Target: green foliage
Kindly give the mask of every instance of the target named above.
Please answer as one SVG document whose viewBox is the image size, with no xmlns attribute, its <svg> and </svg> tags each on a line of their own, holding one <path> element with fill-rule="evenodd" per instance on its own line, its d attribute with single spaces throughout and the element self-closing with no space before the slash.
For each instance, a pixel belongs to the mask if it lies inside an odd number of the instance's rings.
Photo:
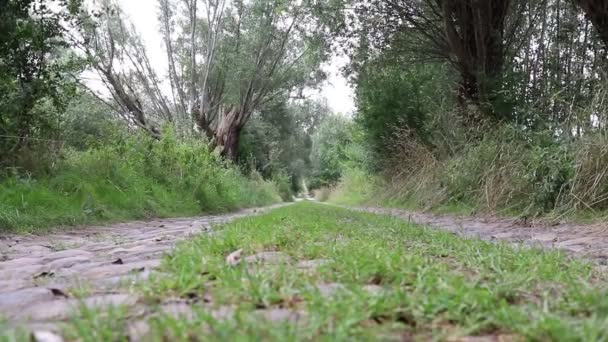
<svg viewBox="0 0 608 342">
<path fill-rule="evenodd" d="M 278 193 L 283 201 L 288 202 L 292 202 L 294 193 L 291 178 L 284 172 L 279 172 L 273 175 L 272 181 L 274 184 Z"/>
<path fill-rule="evenodd" d="M 354 128 L 350 120 L 340 115 L 331 115 L 325 119 L 314 136 L 311 156 L 312 162 L 312 177 L 308 188 L 313 189 L 336 184 L 339 180 L 349 160 L 349 152 L 352 145 L 352 132 Z"/>
<path fill-rule="evenodd" d="M 390 143 L 396 129 L 405 127 L 412 131 L 420 140 L 426 143 L 430 143 L 431 137 L 430 126 L 434 118 L 430 115 L 439 109 L 448 94 L 450 84 L 446 76 L 446 70 L 437 64 L 402 66 L 382 59 L 366 64 L 358 80 L 357 87 L 358 112 L 356 118 L 365 132 L 368 141 L 376 155 L 376 160 L 383 160 L 391 150 L 386 147 Z"/>
<path fill-rule="evenodd" d="M 66 147 L 81 151 L 111 143 L 122 138 L 127 134 L 127 129 L 124 124 L 111 116 L 112 110 L 106 105 L 85 90 L 80 90 L 72 99 L 61 116 L 61 129 L 60 136 Z"/>
<path fill-rule="evenodd" d="M 302 181 L 309 176 L 311 165 L 312 136 L 324 118 L 329 114 L 329 110 L 323 103 L 308 101 L 288 103 L 284 98 L 266 105 L 259 113 L 254 115 L 245 128 L 241 135 L 239 151 L 240 155 L 239 159 L 241 164 L 247 171 L 254 169 L 261 173 L 265 179 L 281 179 L 289 184 L 292 192 L 301 191 Z"/>
<path fill-rule="evenodd" d="M 10 167 L 18 164 L 20 152 L 43 139 L 51 139 L 58 130 L 58 115 L 74 90 L 73 83 L 67 76 L 68 72 L 80 70 L 80 64 L 77 58 L 73 58 L 67 49 L 69 45 L 66 36 L 65 23 L 72 21 L 81 1 L 14 0 L 0 2 L 0 136 L 0 167 Z"/>
<path fill-rule="evenodd" d="M 31 178 L 14 177 L 0 182 L 0 228 L 4 230 L 20 230 L 37 231 L 57 225 L 70 225 L 161 216 L 192 215 L 208 212 L 225 211 L 243 207 L 264 205 L 279 200 L 274 184 L 260 180 L 249 180 L 209 151 L 207 145 L 200 140 L 178 141 L 171 130 L 166 130 L 160 142 L 145 136 L 128 137 L 109 145 L 105 145 L 82 152 L 68 152 L 53 174 L 45 177 Z"/>
</svg>

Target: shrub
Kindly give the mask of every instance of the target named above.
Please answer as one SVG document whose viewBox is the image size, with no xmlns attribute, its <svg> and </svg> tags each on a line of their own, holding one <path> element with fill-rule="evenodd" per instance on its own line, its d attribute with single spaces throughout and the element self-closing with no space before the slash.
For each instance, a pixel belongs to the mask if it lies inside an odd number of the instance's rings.
<svg viewBox="0 0 608 342">
<path fill-rule="evenodd" d="M 361 170 L 352 169 L 345 173 L 329 200 L 354 204 L 380 202 L 385 205 L 392 205 L 422 208 L 473 208 L 478 211 L 511 213 L 532 215 L 556 211 L 562 212 L 584 209 L 605 209 L 608 205 L 608 142 L 604 134 L 594 134 L 574 140 L 559 139 L 551 131 L 528 132 L 513 126 L 505 126 L 487 133 L 479 142 L 472 142 L 451 156 L 438 157 L 427 145 L 419 142 L 404 130 L 392 144 L 393 148 L 387 169 L 382 177 L 372 176 Z"/>
<path fill-rule="evenodd" d="M 572 175 L 572 156 L 567 142 L 557 140 L 548 132 L 531 133 L 527 134 L 510 125 L 485 136 L 481 142 L 471 147 L 458 156 L 447 161 L 441 178 L 448 192 L 450 201 L 463 201 L 485 211 L 507 210 L 534 214 L 553 210 L 557 204 L 561 193 L 568 188 Z"/>
<path fill-rule="evenodd" d="M 145 136 L 130 137 L 112 144 L 82 152 L 68 152 L 53 174 L 38 178 L 14 176 L 0 183 L 0 229 L 17 229 L 36 230 L 57 225 L 68 225 L 119 220 L 199 214 L 203 212 L 217 212 L 231 210 L 242 207 L 264 205 L 280 200 L 274 184 L 260 180 L 251 180 L 210 152 L 206 144 L 199 140 L 178 141 L 171 131 L 167 131 L 160 142 Z"/>
<path fill-rule="evenodd" d="M 280 172 L 276 172 L 273 177 L 272 181 L 280 196 L 283 201 L 288 202 L 292 202 L 294 194 L 293 189 L 291 177 L 286 172 L 282 171 Z M 260 178 L 261 180 L 261 175 Z"/>
</svg>

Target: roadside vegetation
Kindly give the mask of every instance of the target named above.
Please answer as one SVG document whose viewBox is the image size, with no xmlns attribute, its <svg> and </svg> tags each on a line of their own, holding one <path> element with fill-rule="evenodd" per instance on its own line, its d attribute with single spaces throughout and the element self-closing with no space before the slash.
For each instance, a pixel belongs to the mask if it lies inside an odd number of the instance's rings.
<svg viewBox="0 0 608 342">
<path fill-rule="evenodd" d="M 194 140 L 177 141 L 170 131 L 165 133 L 159 142 L 142 135 L 122 137 L 110 144 L 81 151 L 67 151 L 48 173 L 36 177 L 16 175 L 0 183 L 0 226 L 4 230 L 41 233 L 46 229 L 61 226 L 147 218 L 177 216 L 191 216 L 203 213 L 222 212 L 245 207 L 260 206 L 281 201 L 277 189 L 278 184 L 263 180 L 261 176 L 246 177 L 236 168 L 222 161 L 220 157 L 212 153 L 204 143 Z"/>
<path fill-rule="evenodd" d="M 158 40 L 162 42 L 162 66 L 151 63 L 147 44 L 116 0 L 0 0 L 0 233 L 46 233 L 50 228 L 157 217 L 192 216 L 271 204 L 313 194 L 321 201 L 351 205 L 369 204 L 471 214 L 597 219 L 608 214 L 608 0 L 247 0 L 157 0 L 144 6 L 155 6 Z M 128 340 L 137 318 L 149 340 L 456 340 L 470 336 L 511 341 L 607 341 L 608 305 L 605 274 L 584 261 L 569 259 L 557 252 L 470 240 L 387 217 L 353 212 L 329 205 L 304 202 L 218 227 L 210 233 L 187 239 L 165 258 L 160 271 L 130 289 L 148 312 L 135 315 L 126 307 L 101 310 L 86 308 L 64 326 L 66 339 L 79 341 Z M 12 255 L 37 248 L 50 253 L 53 247 L 12 244 L 1 245 L 0 258 L 18 263 L 1 285 L 21 290 L 42 285 L 22 270 L 38 272 L 46 260 Z M 353 113 L 333 113 L 320 95 L 337 56 L 349 61 L 340 70 L 355 90 L 356 108 Z M 102 246 L 119 254 L 139 248 L 136 240 L 129 248 Z M 55 287 L 51 294 L 64 300 L 69 296 Z M 87 256 L 68 262 L 91 262 Z M 120 257 L 110 265 L 124 265 Z"/>
<path fill-rule="evenodd" d="M 391 217 L 355 212 L 323 204 L 300 203 L 257 217 L 241 219 L 216 228 L 216 233 L 182 243 L 164 261 L 159 274 L 135 287 L 156 310 L 147 320 L 150 330 L 149 340 L 181 340 L 217 339 L 243 340 L 258 339 L 282 341 L 291 340 L 453 340 L 473 336 L 491 337 L 506 341 L 539 340 L 566 341 L 599 341 L 608 339 L 604 328 L 608 317 L 604 276 L 583 261 L 569 260 L 558 251 L 543 251 L 460 238 L 450 233 L 432 230 Z M 128 310 L 116 310 L 92 313 L 67 325 L 74 337 L 84 341 L 101 337 L 117 341 L 126 339 L 128 328 Z M 228 265 L 225 257 L 242 248 L 242 262 L 235 266 Z M 162 305 L 184 303 L 189 309 L 181 316 Z M 270 252 L 273 257 L 257 262 L 247 261 L 249 257 Z"/>
<path fill-rule="evenodd" d="M 161 66 L 151 65 L 144 42 L 116 0 L 95 2 L 42 0 L 10 1 L 0 3 L 0 232 L 44 232 L 47 228 L 143 218 L 192 215 L 264 205 L 278 201 L 290 201 L 303 189 L 310 165 L 311 136 L 330 111 L 324 102 L 292 95 L 317 86 L 326 76 L 317 69 L 326 56 L 326 42 L 319 37 L 318 21 L 309 8 L 302 5 L 288 6 L 284 1 L 258 1 L 230 4 L 225 1 L 212 2 L 161 0 L 149 6 L 158 6 L 158 25 L 167 55 L 167 75 L 158 75 Z"/>
<path fill-rule="evenodd" d="M 335 138 L 321 127 L 314 142 L 320 150 L 312 153 L 318 157 L 315 188 L 328 188 L 317 193 L 322 197 L 342 203 L 405 206 L 418 209 L 506 215 L 603 218 L 608 208 L 608 143 L 606 128 L 607 96 L 605 23 L 596 21 L 597 17 L 608 17 L 605 2 L 599 1 L 456 1 L 442 8 L 428 0 L 406 1 L 350 1 L 355 14 L 328 22 L 351 59 L 349 71 L 356 92 L 357 110 L 350 122 L 339 126 L 342 134 L 332 147 L 323 142 Z M 472 18 L 471 13 L 488 18 L 488 22 Z"/>
</svg>

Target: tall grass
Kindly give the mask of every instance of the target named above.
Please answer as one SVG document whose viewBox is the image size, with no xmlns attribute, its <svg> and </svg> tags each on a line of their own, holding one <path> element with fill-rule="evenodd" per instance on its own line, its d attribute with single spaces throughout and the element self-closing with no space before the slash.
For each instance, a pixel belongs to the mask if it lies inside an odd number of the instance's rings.
<svg viewBox="0 0 608 342">
<path fill-rule="evenodd" d="M 484 212 L 514 215 L 534 215 L 550 213 L 565 214 L 598 213 L 608 209 L 608 136 L 603 131 L 576 138 L 560 138 L 550 132 L 526 132 L 511 126 L 505 126 L 488 133 L 481 139 L 456 148 L 456 153 L 449 155 L 437 155 L 428 147 L 411 140 L 405 140 L 394 144 L 393 157 L 386 172 L 381 176 L 367 174 L 360 170 L 345 173 L 340 184 L 329 197 L 330 201 L 353 204 L 378 204 L 429 209 L 446 209 Z M 362 194 L 358 189 L 365 189 Z"/>
<path fill-rule="evenodd" d="M 73 225 L 122 220 L 185 215 L 194 215 L 206 212 L 221 212 L 243 207 L 258 206 L 281 201 L 273 183 L 245 177 L 235 168 L 225 163 L 211 152 L 205 144 L 198 140 L 178 141 L 171 132 L 166 132 L 160 142 L 144 136 L 129 137 L 106 146 L 95 148 L 85 152 L 67 152 L 51 174 L 37 178 L 13 176 L 0 182 L 0 231 L 22 230 L 35 232 L 59 225 Z"/>
</svg>

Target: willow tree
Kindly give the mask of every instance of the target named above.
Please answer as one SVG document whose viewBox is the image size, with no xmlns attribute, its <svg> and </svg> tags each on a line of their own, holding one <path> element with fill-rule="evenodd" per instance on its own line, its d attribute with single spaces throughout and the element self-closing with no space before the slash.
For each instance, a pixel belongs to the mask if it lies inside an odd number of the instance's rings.
<svg viewBox="0 0 608 342">
<path fill-rule="evenodd" d="M 347 37 L 347 44 L 351 44 L 352 38 L 365 40 L 355 48 L 365 47 L 368 51 L 364 55 L 373 56 L 375 52 L 398 47 L 405 48 L 404 54 L 427 60 L 431 59 L 451 64 L 460 77 L 458 89 L 458 96 L 462 105 L 473 104 L 482 108 L 487 117 L 501 120 L 506 118 L 485 104 L 491 103 L 495 94 L 500 90 L 507 52 L 512 47 L 514 33 L 519 26 L 518 17 L 523 9 L 520 0 L 414 0 L 410 1 L 394 0 L 372 0 L 368 1 L 346 0 L 341 2 L 347 9 L 352 8 L 350 15 L 344 15 L 337 26 L 339 34 Z M 330 14 L 331 22 L 335 20 Z M 472 113 L 466 110 L 462 113 Z"/>
<path fill-rule="evenodd" d="M 97 8 L 92 9 L 94 21 L 88 20 L 81 26 L 81 40 L 79 46 L 89 59 L 94 70 L 112 97 L 113 101 L 107 103 L 130 125 L 141 128 L 157 138 L 159 134 L 159 127 L 163 122 L 174 122 L 174 107 L 169 98 L 162 90 L 162 82 L 155 69 L 148 57 L 145 46 L 134 27 L 124 18 L 120 7 L 112 0 L 102 0 Z"/>
<path fill-rule="evenodd" d="M 235 1 L 228 5 L 224 0 L 214 1 L 188 1 L 160 0 L 162 29 L 169 58 L 169 68 L 178 103 L 189 103 L 184 108 L 193 119 L 199 131 L 210 139 L 222 155 L 234 160 L 238 154 L 238 144 L 241 131 L 256 110 L 277 96 L 287 94 L 314 81 L 315 72 L 323 58 L 323 41 L 317 36 L 317 25 L 306 4 L 299 1 L 285 0 L 280 1 L 258 0 L 249 2 Z M 171 23 L 179 23 L 179 30 L 170 30 Z"/>
</svg>

